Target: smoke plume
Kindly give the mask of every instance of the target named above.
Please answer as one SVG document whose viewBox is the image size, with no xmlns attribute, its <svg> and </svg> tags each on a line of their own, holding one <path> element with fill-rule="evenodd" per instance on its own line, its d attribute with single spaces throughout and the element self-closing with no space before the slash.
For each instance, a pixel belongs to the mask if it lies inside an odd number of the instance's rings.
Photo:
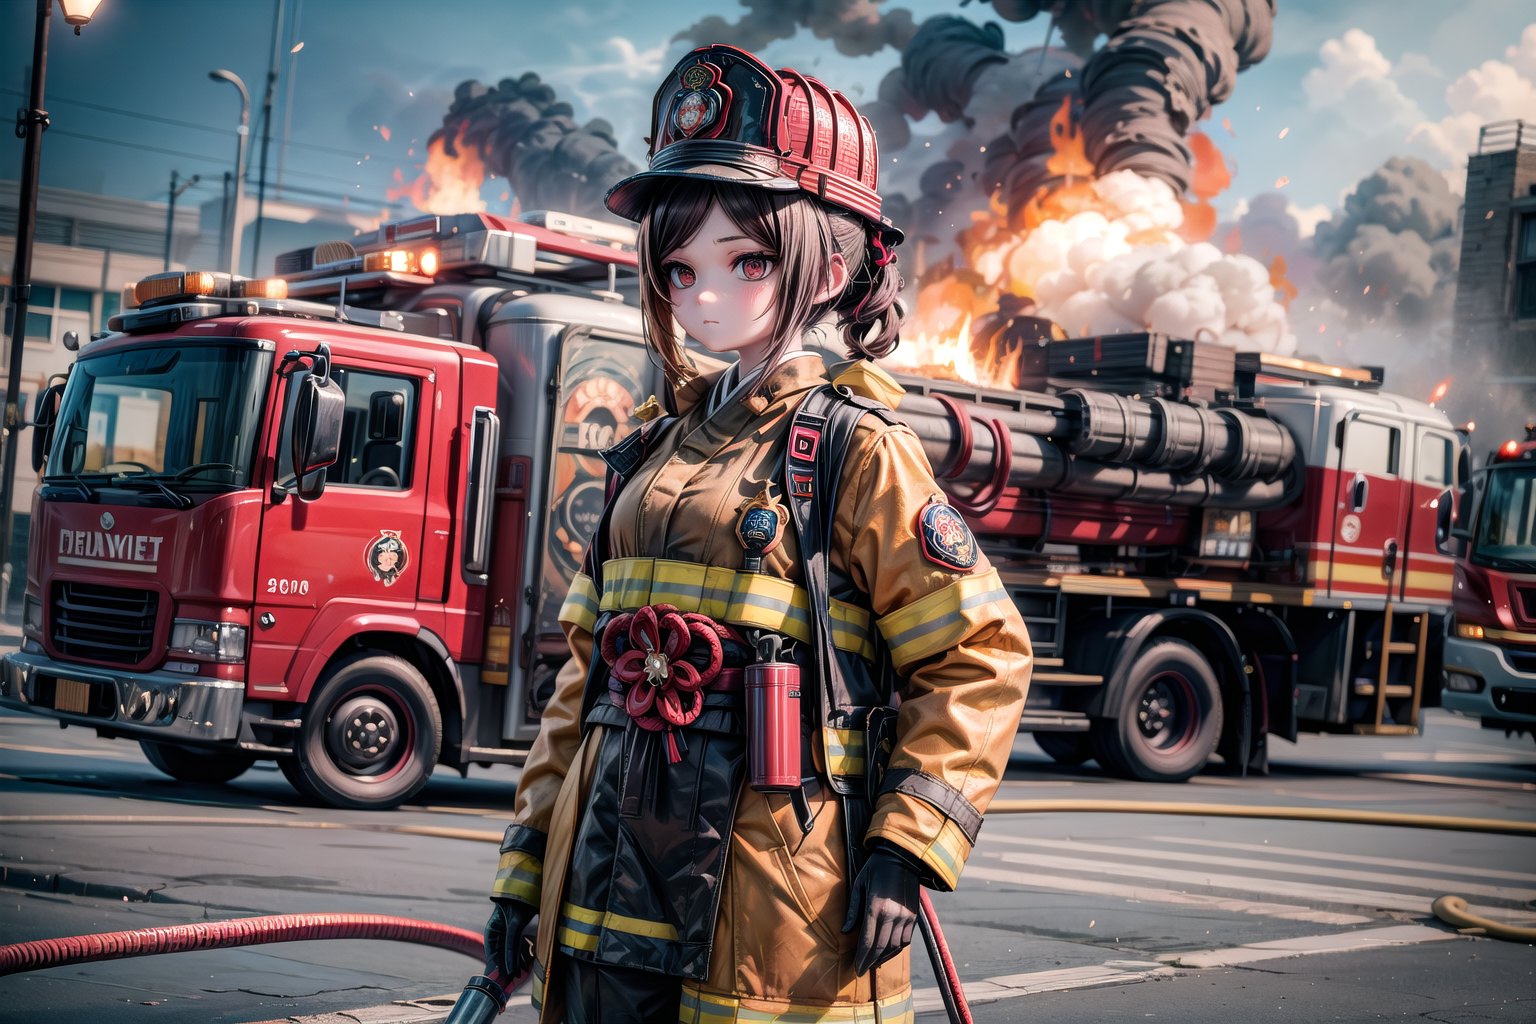
<svg viewBox="0 0 1536 1024">
<path fill-rule="evenodd" d="M 1023 20 L 1048 9 L 1071 45 L 1080 46 L 1090 30 L 1108 33 L 1108 41 L 1087 60 L 1080 75 L 1042 87 L 1050 93 L 1021 106 L 1012 136 L 1013 167 L 994 166 L 994 179 L 1005 184 L 1009 206 L 1022 206 L 1041 188 L 1054 184 L 1044 167 L 1044 157 L 1049 155 L 1049 135 L 1039 132 L 1040 108 L 1055 109 L 1064 95 L 1074 95 L 1079 102 L 1075 117 L 1097 175 L 1124 168 L 1167 182 L 1178 194 L 1188 190 L 1194 157 L 1184 140 L 1191 127 L 1215 105 L 1230 97 L 1237 73 L 1266 57 L 1271 43 L 1275 0 L 1092 0 L 1082 3 L 1057 0 L 1053 3 L 1025 2 L 993 3 L 1000 16 Z"/>
<path fill-rule="evenodd" d="M 1419 325 L 1445 320 L 1450 316 L 1459 261 L 1458 218 L 1459 202 L 1442 175 L 1418 158 L 1394 157 L 1360 182 L 1346 198 L 1341 213 L 1318 226 L 1313 247 L 1321 264 L 1317 279 L 1327 297 L 1357 324 L 1376 322 Z"/>
<path fill-rule="evenodd" d="M 570 104 L 558 100 L 553 89 L 532 72 L 515 79 L 503 79 L 493 88 L 473 79 L 460 84 L 441 126 L 431 138 L 453 156 L 461 146 L 478 155 L 489 172 L 506 178 L 523 210 L 550 209 L 607 218 L 602 197 L 613 183 L 638 169 L 618 151 L 612 126 L 600 118 L 578 126 Z"/>
<path fill-rule="evenodd" d="M 831 40 L 841 54 L 863 56 L 875 53 L 889 46 L 901 49 L 916 31 L 910 12 L 902 8 L 883 13 L 873 0 L 741 0 L 747 11 L 734 23 L 715 15 L 707 16 L 673 37 L 701 46 L 722 42 L 755 51 L 774 41 L 791 37 L 802 27 L 809 28 L 816 38 Z"/>
</svg>

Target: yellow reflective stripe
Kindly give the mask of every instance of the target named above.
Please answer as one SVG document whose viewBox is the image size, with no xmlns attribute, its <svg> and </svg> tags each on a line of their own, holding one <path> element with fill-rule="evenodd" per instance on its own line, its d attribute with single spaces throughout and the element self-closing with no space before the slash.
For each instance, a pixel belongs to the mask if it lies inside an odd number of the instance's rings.
<svg viewBox="0 0 1536 1024">
<path fill-rule="evenodd" d="M 598 612 L 598 595 L 592 580 L 584 574 L 578 572 L 573 578 L 570 588 L 558 614 L 558 622 L 575 625 L 588 633 L 592 632 Z"/>
<path fill-rule="evenodd" d="M 531 1005 L 536 1013 L 541 1012 L 543 1007 L 545 986 L 545 978 L 546 970 L 543 965 L 535 961 L 531 973 Z"/>
<path fill-rule="evenodd" d="M 865 609 L 834 599 L 829 602 L 829 618 L 834 646 L 840 649 L 858 654 L 866 660 L 873 662 L 875 658 L 875 649 L 869 626 L 870 614 Z"/>
<path fill-rule="evenodd" d="M 863 731 L 826 727 L 823 732 L 828 775 L 837 776 L 862 776 L 865 770 L 865 739 Z"/>
<path fill-rule="evenodd" d="M 501 855 L 498 870 L 494 880 L 492 890 L 493 894 L 511 896 L 534 906 L 538 906 L 542 885 L 542 860 L 528 853 L 514 850 Z"/>
<path fill-rule="evenodd" d="M 591 939 L 592 946 L 576 946 L 583 949 L 596 949 L 597 930 L 604 929 L 663 940 L 675 940 L 679 937 L 675 926 L 669 923 L 626 916 L 609 911 L 595 911 L 566 901 L 561 908 L 561 936 L 568 930 L 584 939 Z"/>
<path fill-rule="evenodd" d="M 681 561 L 636 557 L 612 559 L 603 564 L 604 587 L 598 606 L 601 611 L 627 611 L 651 604 L 672 604 L 684 612 L 697 612 L 734 625 L 771 629 L 806 643 L 812 638 L 808 596 L 802 588 L 779 577 Z M 834 645 L 872 660 L 874 651 L 868 611 L 833 598 L 830 603 Z"/>
<path fill-rule="evenodd" d="M 973 610 L 986 604 L 1009 600 L 994 568 L 979 575 L 960 577 L 955 582 L 879 619 L 877 625 L 889 646 L 893 662 L 897 669 L 952 647 L 973 629 Z"/>
<path fill-rule="evenodd" d="M 971 847 L 961 830 L 952 820 L 946 819 L 938 835 L 923 856 L 923 860 L 941 878 L 945 881 L 951 890 L 957 885 L 959 876 Z"/>
<path fill-rule="evenodd" d="M 911 989 L 875 1002 L 834 1005 L 801 1004 L 760 999 L 751 1000 L 757 1003 L 778 1003 L 778 1008 L 769 1010 L 745 1006 L 742 999 L 729 995 L 703 992 L 690 982 L 683 982 L 679 1010 L 679 1024 L 914 1024 L 914 1008 Z"/>
</svg>

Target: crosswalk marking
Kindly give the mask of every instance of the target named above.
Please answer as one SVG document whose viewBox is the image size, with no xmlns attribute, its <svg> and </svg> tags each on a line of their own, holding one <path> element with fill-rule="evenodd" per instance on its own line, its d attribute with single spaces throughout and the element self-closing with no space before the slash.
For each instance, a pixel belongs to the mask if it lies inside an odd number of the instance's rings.
<svg viewBox="0 0 1536 1024">
<path fill-rule="evenodd" d="M 1219 840 L 1196 837 L 1168 836 L 1150 836 L 1147 841 L 1170 844 L 1249 851 L 1273 855 L 1293 856 L 1323 861 L 1343 861 L 1387 867 L 1398 867 L 1440 875 L 1482 878 L 1501 878 L 1518 882 L 1536 883 L 1536 873 L 1520 872 L 1467 865 L 1427 864 L 1422 861 L 1343 852 L 1285 847 L 1267 843 L 1249 843 L 1232 840 Z"/>
<path fill-rule="evenodd" d="M 962 877 L 962 886 L 976 880 L 1013 884 L 1027 888 L 1120 898 L 1128 901 L 1180 906 L 1193 906 L 1233 913 L 1335 925 L 1350 925 L 1370 922 L 1371 917 L 1288 904 L 1273 903 L 1240 898 L 1177 891 L 1154 886 L 1117 883 L 1095 879 L 1087 880 L 1077 875 L 1053 875 L 1034 870 L 1008 870 L 986 866 L 973 855 Z"/>
<path fill-rule="evenodd" d="M 1295 882 L 1273 878 L 1187 871 L 1160 865 L 1152 869 L 1125 861 L 1107 861 L 1033 853 L 1001 853 L 993 851 L 987 854 L 990 858 L 1021 866 L 1124 877 L 1135 872 L 1151 871 L 1158 883 L 1192 885 L 1254 894 L 1315 900 L 1324 903 L 1429 914 L 1431 897 L 1345 887 Z M 1526 920 L 1513 917 L 1507 909 L 1484 906 L 1469 907 L 1472 913 L 1500 921 Z M 1090 893 L 1099 891 L 1098 883 L 1079 879 L 1076 891 Z M 1126 850 L 1127 856 L 1135 856 L 1139 851 Z"/>
<path fill-rule="evenodd" d="M 1147 849 L 1141 846 L 1133 851 L 1118 846 L 1074 840 L 1057 840 L 1027 837 L 999 836 L 990 838 L 1000 842 L 1049 849 L 1118 855 L 1132 854 L 1138 858 L 1194 865 L 1207 865 L 1253 869 L 1260 872 L 1315 876 L 1324 873 L 1328 879 L 1339 879 L 1421 890 L 1434 889 L 1454 885 L 1458 895 L 1487 897 L 1491 899 L 1524 902 L 1536 900 L 1536 890 L 1494 886 L 1465 881 L 1451 881 L 1423 876 L 1366 871 L 1337 866 L 1326 867 L 1276 860 L 1273 853 L 1263 859 Z"/>
</svg>

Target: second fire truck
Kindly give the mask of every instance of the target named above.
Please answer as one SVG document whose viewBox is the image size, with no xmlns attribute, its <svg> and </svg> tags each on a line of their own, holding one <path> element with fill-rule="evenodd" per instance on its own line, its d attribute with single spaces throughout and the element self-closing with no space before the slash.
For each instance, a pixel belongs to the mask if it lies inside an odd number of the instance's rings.
<svg viewBox="0 0 1536 1024">
<path fill-rule="evenodd" d="M 603 450 L 635 426 L 634 410 L 663 387 L 642 340 L 632 241 L 608 226 L 548 213 L 522 222 L 480 214 L 417 217 L 361 238 L 285 255 L 268 282 L 194 271 L 140 281 L 135 301 L 39 401 L 36 452 L 44 474 L 35 498 L 22 647 L 0 664 L 0 703 L 139 742 L 154 765 L 180 780 L 226 781 L 268 758 L 309 798 L 344 807 L 392 807 L 419 791 L 434 768 L 519 761 L 527 751 L 566 649 L 555 615 L 603 504 Z M 1038 660 L 1023 727 L 1062 763 L 1090 759 L 1133 779 L 1183 781 L 1217 755 L 1238 770 L 1264 768 L 1269 734 L 1416 732 L 1423 707 L 1436 703 L 1454 563 L 1444 549 L 1463 450 L 1440 411 L 1382 390 L 1380 375 L 1143 334 L 1014 345 L 1021 387 L 993 390 L 903 373 L 890 399 L 919 435 L 953 502 L 967 514 L 1029 624 Z"/>
</svg>

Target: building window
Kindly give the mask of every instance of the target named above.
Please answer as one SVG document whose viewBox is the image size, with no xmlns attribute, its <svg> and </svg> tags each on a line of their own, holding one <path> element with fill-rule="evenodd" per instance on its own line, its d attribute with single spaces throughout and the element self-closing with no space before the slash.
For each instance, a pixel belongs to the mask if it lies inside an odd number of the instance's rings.
<svg viewBox="0 0 1536 1024">
<path fill-rule="evenodd" d="M 1536 319 L 1536 214 L 1525 214 L 1520 217 L 1518 242 L 1516 250 L 1515 289 L 1515 307 L 1514 314 L 1516 319 Z"/>
</svg>

